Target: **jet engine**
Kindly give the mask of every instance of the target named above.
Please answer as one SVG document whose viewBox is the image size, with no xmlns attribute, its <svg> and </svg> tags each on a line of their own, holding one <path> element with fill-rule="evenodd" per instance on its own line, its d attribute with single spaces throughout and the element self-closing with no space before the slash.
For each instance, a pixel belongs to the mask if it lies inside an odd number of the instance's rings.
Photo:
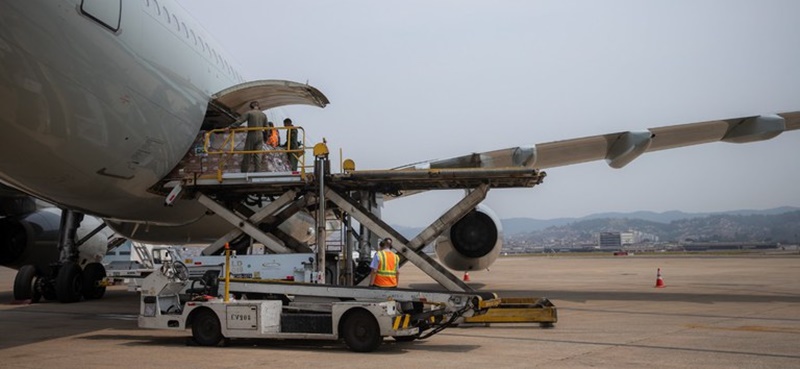
<svg viewBox="0 0 800 369">
<path fill-rule="evenodd" d="M 57 262 L 59 257 L 58 247 L 60 219 L 60 210 L 56 208 L 47 208 L 21 215 L 0 218 L 0 265 L 16 269 L 29 264 L 34 265 L 44 270 L 52 263 Z M 79 265 L 92 262 L 99 262 L 105 254 L 108 246 L 108 237 L 113 233 L 107 228 L 93 236 L 85 243 L 79 247 Z M 77 231 L 78 240 L 86 235 L 101 224 L 100 220 L 90 216 L 86 216 Z"/>
<path fill-rule="evenodd" d="M 498 218 L 490 208 L 481 204 L 444 232 L 435 242 L 435 251 L 439 259 L 445 266 L 457 271 L 465 271 L 486 269 L 496 260 L 502 248 L 502 226 Z"/>
<path fill-rule="evenodd" d="M 37 211 L 21 216 L 7 217 L 0 219 L 0 265 L 16 269 L 24 265 L 31 264 L 42 268 L 46 267 L 51 263 L 58 260 L 58 253 L 57 244 L 59 235 L 60 215 L 47 211 Z"/>
</svg>

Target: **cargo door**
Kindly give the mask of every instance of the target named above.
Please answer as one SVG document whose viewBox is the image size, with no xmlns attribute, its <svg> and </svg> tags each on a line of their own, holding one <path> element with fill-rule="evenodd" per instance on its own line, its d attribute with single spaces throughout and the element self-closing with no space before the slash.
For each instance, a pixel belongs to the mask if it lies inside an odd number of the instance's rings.
<svg viewBox="0 0 800 369">
<path fill-rule="evenodd" d="M 299 104 L 316 106 L 323 108 L 330 103 L 327 97 L 317 89 L 309 85 L 285 80 L 259 80 L 235 85 L 211 96 L 202 130 L 206 130 L 228 126 L 240 115 L 249 109 L 249 102 L 258 101 L 260 106 L 263 110 L 289 105 L 295 105 Z"/>
</svg>

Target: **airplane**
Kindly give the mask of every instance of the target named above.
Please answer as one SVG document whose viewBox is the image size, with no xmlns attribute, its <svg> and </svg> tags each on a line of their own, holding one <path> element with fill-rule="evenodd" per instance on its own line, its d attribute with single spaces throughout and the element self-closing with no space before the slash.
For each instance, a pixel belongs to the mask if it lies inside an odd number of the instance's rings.
<svg viewBox="0 0 800 369">
<path fill-rule="evenodd" d="M 190 196 L 177 195 L 166 207 L 164 181 L 192 153 L 208 132 L 226 127 L 257 100 L 265 111 L 294 103 L 324 108 L 330 102 L 321 91 L 307 84 L 277 80 L 246 81 L 220 47 L 184 9 L 170 0 L 33 0 L 0 2 L 0 148 L 0 217 L 0 254 L 3 265 L 19 268 L 14 293 L 17 299 L 33 299 L 39 295 L 66 303 L 100 295 L 96 276 L 104 274 L 92 260 L 98 246 L 115 238 L 101 230 L 105 226 L 121 237 L 151 243 L 191 244 L 215 242 L 234 228 L 228 220 Z M 771 139 L 785 131 L 800 129 L 800 111 L 790 111 L 606 134 L 470 154 L 447 159 L 415 163 L 392 169 L 398 173 L 476 169 L 479 176 L 503 168 L 528 170 L 540 182 L 544 175 L 538 170 L 603 159 L 613 168 L 621 168 L 644 153 L 712 142 L 746 143 Z M 494 262 L 503 247 L 499 219 L 486 205 L 476 205 L 471 216 L 453 220 L 452 229 L 463 229 L 462 236 L 451 237 L 452 232 L 441 230 L 435 244 L 439 260 L 453 270 L 485 269 Z M 306 204 L 270 230 L 280 242 L 300 244 L 306 251 L 315 241 L 313 204 Z M 44 210 L 29 206 L 32 198 L 43 200 L 60 208 L 57 239 L 37 232 L 30 219 Z M 269 207 L 271 199 L 249 203 L 253 213 Z M 92 247 L 81 247 L 81 240 L 94 231 Z M 47 216 L 53 224 L 56 211 L 49 211 Z M 418 191 L 408 190 L 401 195 L 408 196 Z"/>
</svg>

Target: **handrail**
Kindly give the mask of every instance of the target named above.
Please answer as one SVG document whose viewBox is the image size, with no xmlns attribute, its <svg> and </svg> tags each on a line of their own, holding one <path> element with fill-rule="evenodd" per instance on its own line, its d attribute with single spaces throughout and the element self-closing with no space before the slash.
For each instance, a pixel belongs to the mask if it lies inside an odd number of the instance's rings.
<svg viewBox="0 0 800 369">
<path fill-rule="evenodd" d="M 301 177 L 305 178 L 306 171 L 305 158 L 305 132 L 303 128 L 298 126 L 291 126 L 289 127 L 250 127 L 213 129 L 206 132 L 204 138 L 204 143 L 203 148 L 206 154 L 211 155 L 258 154 L 283 153 L 290 155 L 296 155 L 298 164 L 296 170 L 300 173 Z M 246 133 L 251 131 L 266 132 L 274 129 L 280 131 L 294 130 L 298 136 L 299 147 L 291 147 L 291 142 L 287 142 L 289 147 L 278 146 L 277 148 L 272 148 L 268 145 L 266 150 L 236 150 L 237 143 L 236 138 L 236 133 Z M 226 134 L 224 141 L 218 148 L 211 147 L 211 135 Z M 218 168 L 218 178 L 221 178 L 223 161 L 220 161 L 220 168 Z M 282 134 L 285 140 L 286 133 Z"/>
</svg>

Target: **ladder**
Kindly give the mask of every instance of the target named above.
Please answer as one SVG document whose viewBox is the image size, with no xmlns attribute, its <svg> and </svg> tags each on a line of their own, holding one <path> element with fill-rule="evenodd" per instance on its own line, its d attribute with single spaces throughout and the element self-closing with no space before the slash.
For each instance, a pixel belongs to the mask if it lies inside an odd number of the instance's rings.
<svg viewBox="0 0 800 369">
<path fill-rule="evenodd" d="M 139 257 L 145 269 L 154 269 L 154 263 L 150 252 L 145 245 L 141 244 L 137 242 L 131 242 L 131 246 Z"/>
</svg>

